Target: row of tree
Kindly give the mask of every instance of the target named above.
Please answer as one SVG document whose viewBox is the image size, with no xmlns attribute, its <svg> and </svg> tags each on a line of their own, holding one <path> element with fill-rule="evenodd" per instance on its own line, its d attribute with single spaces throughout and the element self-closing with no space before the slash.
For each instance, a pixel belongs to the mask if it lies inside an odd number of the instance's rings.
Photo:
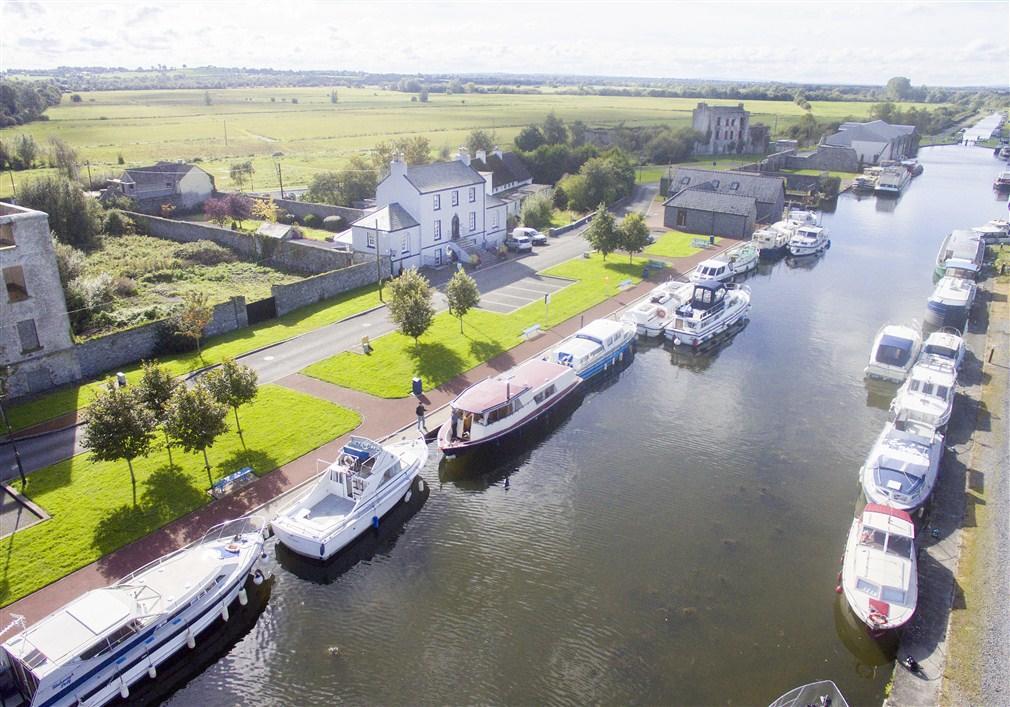
<svg viewBox="0 0 1010 707">
<path fill-rule="evenodd" d="M 618 250 L 626 251 L 629 255 L 629 263 L 635 254 L 644 250 L 650 244 L 650 233 L 642 215 L 636 212 L 628 214 L 618 224 L 604 204 L 600 204 L 589 227 L 583 235 L 594 249 L 600 252 L 605 260 L 609 254 Z"/>
<path fill-rule="evenodd" d="M 200 378 L 194 386 L 188 386 L 173 377 L 163 367 L 151 362 L 144 362 L 141 380 L 137 386 L 120 387 L 112 381 L 98 393 L 87 409 L 87 420 L 82 445 L 95 461 L 126 461 L 130 472 L 134 506 L 137 501 L 133 461 L 150 453 L 159 426 L 163 434 L 170 465 L 174 465 L 172 458 L 172 447 L 178 447 L 187 452 L 202 452 L 209 483 L 213 483 L 207 450 L 229 429 L 225 418 L 230 407 L 234 412 L 236 428 L 244 447 L 244 440 L 238 413 L 238 408 L 254 400 L 258 392 L 257 374 L 252 369 L 229 359 Z"/>
<path fill-rule="evenodd" d="M 44 111 L 49 107 L 59 105 L 61 98 L 61 89 L 52 81 L 20 81 L 0 79 L 0 128 L 15 125 L 19 125 L 45 118 Z"/>
<path fill-rule="evenodd" d="M 435 315 L 432 299 L 433 291 L 428 280 L 414 268 L 409 268 L 389 283 L 389 300 L 387 304 L 392 319 L 402 334 L 412 337 L 415 341 L 430 327 Z M 476 281 L 460 268 L 451 278 L 446 288 L 446 297 L 450 314 L 459 320 L 461 334 L 463 330 L 463 318 L 470 310 L 478 305 L 480 300 L 480 294 Z"/>
</svg>

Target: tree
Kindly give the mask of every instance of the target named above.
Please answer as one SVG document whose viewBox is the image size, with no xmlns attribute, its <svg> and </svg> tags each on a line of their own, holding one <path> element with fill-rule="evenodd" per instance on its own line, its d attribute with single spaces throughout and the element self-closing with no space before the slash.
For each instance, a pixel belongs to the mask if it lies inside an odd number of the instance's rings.
<svg viewBox="0 0 1010 707">
<path fill-rule="evenodd" d="M 174 318 L 173 322 L 176 333 L 182 336 L 193 340 L 197 349 L 198 356 L 202 358 L 200 347 L 200 341 L 204 330 L 211 320 L 213 315 L 213 310 L 209 303 L 206 293 L 194 291 L 188 291 L 183 297 L 183 305 Z"/>
<path fill-rule="evenodd" d="M 488 153 L 492 152 L 495 147 L 495 139 L 494 134 L 479 128 L 472 131 L 467 138 L 466 145 L 471 156 L 476 156 L 477 152 L 482 150 Z"/>
<path fill-rule="evenodd" d="M 204 103 L 208 106 L 212 104 L 212 99 L 210 94 L 209 91 L 205 91 L 204 96 Z"/>
<path fill-rule="evenodd" d="M 38 144 L 31 135 L 21 134 L 15 138 L 14 147 L 14 152 L 18 161 L 20 169 L 31 169 L 40 152 Z"/>
<path fill-rule="evenodd" d="M 203 205 L 204 214 L 212 221 L 221 225 L 225 223 L 229 216 L 229 209 L 228 204 L 225 198 L 208 198 Z"/>
<path fill-rule="evenodd" d="M 76 181 L 79 179 L 79 171 L 78 156 L 75 150 L 62 139 L 54 135 L 49 137 L 49 141 L 51 148 L 53 159 L 60 174 L 68 179 Z"/>
<path fill-rule="evenodd" d="M 231 164 L 229 171 L 230 179 L 241 189 L 246 181 L 252 182 L 252 175 L 256 172 L 250 159 L 243 162 Z"/>
<path fill-rule="evenodd" d="M 347 165 L 338 173 L 339 183 L 339 198 L 338 205 L 349 206 L 358 201 L 374 197 L 378 181 L 376 170 L 363 155 L 353 155 L 349 160 Z M 426 144 L 424 148 L 426 152 L 430 149 Z"/>
<path fill-rule="evenodd" d="M 521 130 L 515 139 L 515 143 L 518 149 L 530 153 L 546 143 L 543 133 L 538 126 L 532 125 L 526 127 Z"/>
<path fill-rule="evenodd" d="M 372 161 L 377 172 L 382 176 L 388 175 L 390 161 L 399 156 L 409 165 L 427 164 L 431 159 L 431 147 L 428 138 L 423 136 L 397 138 L 392 141 L 384 141 L 377 144 L 372 150 Z"/>
<path fill-rule="evenodd" d="M 889 99 L 899 101 L 911 97 L 913 90 L 910 80 L 906 77 L 897 76 L 888 80 L 885 86 L 885 93 Z"/>
<path fill-rule="evenodd" d="M 427 103 L 429 96 L 428 90 L 425 88 L 420 91 L 418 97 L 419 101 L 423 103 Z"/>
<path fill-rule="evenodd" d="M 236 422 L 237 431 L 244 444 L 238 413 L 238 407 L 254 400 L 258 392 L 257 374 L 254 370 L 247 366 L 239 364 L 232 359 L 225 359 L 219 366 L 205 375 L 205 385 L 216 401 L 233 408 Z"/>
<path fill-rule="evenodd" d="M 539 229 L 537 230 L 548 228 L 551 224 L 554 207 L 553 195 L 552 190 L 546 189 L 529 196 L 523 203 L 520 214 L 520 220 L 524 226 Z"/>
<path fill-rule="evenodd" d="M 546 117 L 543 124 L 543 135 L 547 144 L 563 144 L 567 142 L 568 132 L 563 120 L 559 119 L 552 110 Z"/>
<path fill-rule="evenodd" d="M 310 202 L 332 204 L 340 204 L 342 200 L 340 185 L 340 176 L 331 170 L 314 174 L 304 195 L 305 200 Z"/>
<path fill-rule="evenodd" d="M 578 147 L 585 144 L 588 127 L 584 121 L 575 119 L 569 127 L 570 137 L 570 144 L 574 147 Z"/>
<path fill-rule="evenodd" d="M 458 270 L 453 276 L 447 285 L 446 294 L 450 314 L 458 318 L 460 323 L 460 330 L 463 334 L 463 317 L 470 309 L 477 306 L 480 300 L 480 293 L 476 281 L 463 270 Z"/>
<path fill-rule="evenodd" d="M 217 401 L 204 385 L 198 384 L 190 388 L 183 385 L 179 386 L 174 390 L 167 406 L 165 425 L 169 438 L 188 452 L 200 451 L 203 455 L 209 483 L 213 484 L 207 449 L 212 446 L 216 439 L 228 429 L 225 419 L 228 407 Z"/>
<path fill-rule="evenodd" d="M 50 176 L 37 179 L 22 185 L 18 191 L 18 199 L 21 206 L 47 213 L 49 217 L 49 226 L 60 240 L 75 247 L 86 248 L 94 245 L 101 228 L 102 209 L 95 200 L 88 198 L 79 184 L 61 176 Z"/>
<path fill-rule="evenodd" d="M 591 224 L 584 234 L 585 239 L 597 250 L 603 255 L 603 259 L 606 260 L 607 255 L 619 247 L 618 235 L 615 227 L 614 218 L 606 208 L 605 204 L 601 203 L 597 209 Z"/>
<path fill-rule="evenodd" d="M 336 88 L 333 88 L 329 95 L 330 102 L 333 104 L 338 104 L 338 92 Z"/>
<path fill-rule="evenodd" d="M 568 208 L 568 196 L 560 184 L 553 190 L 553 204 L 555 208 L 563 210 Z"/>
<path fill-rule="evenodd" d="M 276 222 L 278 218 L 280 210 L 271 196 L 266 199 L 260 199 L 255 201 L 252 206 L 252 215 L 261 220 L 271 222 Z"/>
<path fill-rule="evenodd" d="M 630 263 L 634 254 L 641 252 L 649 245 L 649 229 L 640 213 L 634 212 L 626 216 L 618 227 L 618 240 L 622 249 L 628 252 Z"/>
<path fill-rule="evenodd" d="M 429 281 L 414 268 L 410 268 L 402 273 L 399 277 L 390 281 L 389 286 L 390 295 L 388 305 L 391 317 L 402 333 L 413 338 L 416 346 L 418 337 L 428 329 L 434 317 L 434 309 L 431 302 L 432 292 Z"/>
<path fill-rule="evenodd" d="M 237 220 L 244 220 L 249 218 L 252 214 L 252 200 L 244 195 L 232 193 L 224 197 L 228 216 Z"/>
<path fill-rule="evenodd" d="M 142 367 L 143 371 L 141 380 L 137 387 L 139 398 L 151 414 L 156 422 L 163 425 L 167 418 L 168 404 L 176 387 L 180 384 L 165 368 L 152 361 L 142 361 Z M 167 431 L 163 426 L 170 466 L 173 465 L 171 450 L 171 440 Z"/>
<path fill-rule="evenodd" d="M 82 102 L 82 98 L 79 94 L 75 93 L 71 95 L 70 99 L 72 103 L 78 103 Z"/>
<path fill-rule="evenodd" d="M 87 422 L 81 444 L 84 449 L 89 450 L 94 461 L 110 461 L 127 460 L 133 491 L 133 502 L 136 506 L 136 482 L 132 462 L 136 457 L 144 456 L 149 452 L 154 432 L 155 421 L 148 408 L 142 403 L 138 390 L 120 388 L 110 381 L 110 385 L 99 392 L 87 409 Z"/>
</svg>

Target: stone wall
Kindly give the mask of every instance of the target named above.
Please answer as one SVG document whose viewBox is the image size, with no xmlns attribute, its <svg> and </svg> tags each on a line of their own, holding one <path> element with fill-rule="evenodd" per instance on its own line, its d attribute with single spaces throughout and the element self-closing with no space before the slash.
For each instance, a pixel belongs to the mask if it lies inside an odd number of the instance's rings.
<svg viewBox="0 0 1010 707">
<path fill-rule="evenodd" d="M 706 211 L 695 209 L 688 209 L 675 206 L 666 206 L 664 213 L 664 226 L 689 233 L 695 233 L 707 236 L 712 235 L 735 238 L 748 238 L 754 230 L 754 220 L 753 216 Z M 678 214 L 683 214 L 684 224 L 677 226 Z"/>
<path fill-rule="evenodd" d="M 350 290 L 376 282 L 377 276 L 377 267 L 373 259 L 367 262 L 307 278 L 298 282 L 272 286 L 272 294 L 275 300 L 277 316 L 282 316 L 296 309 L 335 297 Z M 383 279 L 390 277 L 390 263 L 386 257 L 380 261 Z"/>
<path fill-rule="evenodd" d="M 247 235 L 211 224 L 189 222 L 170 219 L 134 212 L 126 212 L 138 227 L 138 231 L 153 236 L 184 243 L 207 240 L 228 248 L 247 258 L 261 259 L 257 240 Z"/>
<path fill-rule="evenodd" d="M 322 219 L 328 216 L 339 216 L 346 220 L 349 225 L 363 216 L 365 212 L 363 210 L 331 205 L 274 198 L 275 204 L 300 220 L 311 213 Z"/>
<path fill-rule="evenodd" d="M 785 169 L 814 169 L 830 171 L 855 172 L 860 171 L 859 159 L 854 149 L 847 147 L 820 145 L 816 151 L 809 155 L 802 155 L 793 154 L 787 158 Z"/>
</svg>

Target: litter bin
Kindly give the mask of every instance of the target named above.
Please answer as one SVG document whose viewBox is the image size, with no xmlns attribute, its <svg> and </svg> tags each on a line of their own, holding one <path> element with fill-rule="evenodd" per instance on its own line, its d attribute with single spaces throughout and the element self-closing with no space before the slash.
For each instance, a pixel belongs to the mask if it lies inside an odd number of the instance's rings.
<svg viewBox="0 0 1010 707">
<path fill-rule="evenodd" d="M 644 279 L 648 279 L 649 277 L 650 271 L 648 265 L 644 266 L 643 267 L 642 274 L 642 278 Z"/>
<path fill-rule="evenodd" d="M 412 394 L 415 396 L 420 396 L 422 393 L 422 380 L 418 377 L 414 377 L 412 380 Z"/>
</svg>

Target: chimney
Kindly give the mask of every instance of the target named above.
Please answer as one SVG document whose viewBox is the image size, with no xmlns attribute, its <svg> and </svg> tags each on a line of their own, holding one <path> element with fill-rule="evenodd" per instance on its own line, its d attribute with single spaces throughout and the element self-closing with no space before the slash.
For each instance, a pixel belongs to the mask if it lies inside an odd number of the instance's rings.
<svg viewBox="0 0 1010 707">
<path fill-rule="evenodd" d="M 482 149 L 476 151 L 476 159 L 480 161 L 486 165 L 487 160 L 486 151 Z"/>
<path fill-rule="evenodd" d="M 464 146 L 460 146 L 458 149 L 457 160 L 468 166 L 470 165 L 470 157 L 468 149 Z"/>
<path fill-rule="evenodd" d="M 501 150 L 499 146 L 495 145 L 493 149 L 493 154 L 497 156 L 500 159 L 502 159 L 503 155 Z"/>
<path fill-rule="evenodd" d="M 390 175 L 394 177 L 405 177 L 407 168 L 402 155 L 398 152 L 390 163 Z"/>
</svg>

